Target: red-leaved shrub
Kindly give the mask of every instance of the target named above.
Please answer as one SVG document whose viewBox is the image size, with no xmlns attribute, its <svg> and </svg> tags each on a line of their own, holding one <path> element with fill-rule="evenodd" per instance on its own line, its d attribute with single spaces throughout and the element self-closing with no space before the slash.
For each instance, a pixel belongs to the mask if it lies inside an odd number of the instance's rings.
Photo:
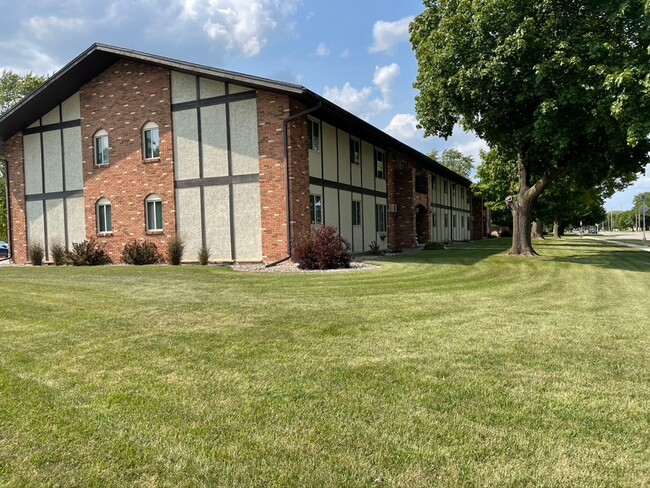
<svg viewBox="0 0 650 488">
<path fill-rule="evenodd" d="M 297 262 L 300 269 L 318 269 L 322 270 L 326 269 L 347 268 L 350 266 L 351 257 L 349 243 L 339 235 L 336 228 L 332 226 L 323 226 L 306 233 L 298 238 L 293 248 L 292 256 L 294 261 Z"/>
</svg>

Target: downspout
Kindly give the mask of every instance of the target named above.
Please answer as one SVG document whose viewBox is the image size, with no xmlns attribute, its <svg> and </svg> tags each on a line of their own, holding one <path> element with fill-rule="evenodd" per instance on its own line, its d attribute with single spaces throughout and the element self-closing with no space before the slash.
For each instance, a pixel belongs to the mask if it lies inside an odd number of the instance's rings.
<svg viewBox="0 0 650 488">
<path fill-rule="evenodd" d="M 1 158 L 4 162 L 4 176 L 5 180 L 6 192 L 5 199 L 6 197 L 7 216 L 7 230 L 9 245 L 9 253 L 7 257 L 0 260 L 3 261 L 11 259 L 14 247 L 13 243 L 12 234 L 11 208 L 10 199 L 9 176 L 9 170 L 8 172 L 9 164 L 5 157 Z"/>
<path fill-rule="evenodd" d="M 286 221 L 287 231 L 287 256 L 275 262 L 266 265 L 266 267 L 272 267 L 291 259 L 292 255 L 292 247 L 291 242 L 292 238 L 291 225 L 291 209 L 290 186 L 289 163 L 288 132 L 288 127 L 289 123 L 299 118 L 303 117 L 320 109 L 322 105 L 322 101 L 319 101 L 317 105 L 295 115 L 287 117 L 283 122 L 283 139 L 284 153 L 286 181 L 285 182 L 287 223 Z"/>
</svg>

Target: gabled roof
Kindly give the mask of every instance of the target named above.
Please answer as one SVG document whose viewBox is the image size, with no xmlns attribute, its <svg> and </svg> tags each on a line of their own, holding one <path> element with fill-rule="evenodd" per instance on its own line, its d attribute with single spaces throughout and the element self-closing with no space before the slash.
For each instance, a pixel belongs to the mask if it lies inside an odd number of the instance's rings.
<svg viewBox="0 0 650 488">
<path fill-rule="evenodd" d="M 95 43 L 53 75 L 40 87 L 13 107 L 0 118 L 0 142 L 4 141 L 34 122 L 39 116 L 48 112 L 77 92 L 79 88 L 93 79 L 119 60 L 124 59 L 162 67 L 181 72 L 202 76 L 224 82 L 230 82 L 256 89 L 288 94 L 293 96 L 309 106 L 320 103 L 321 107 L 315 115 L 321 114 L 334 122 L 342 129 L 346 129 L 358 136 L 381 141 L 385 145 L 399 150 L 409 155 L 425 168 L 465 185 L 471 185 L 470 181 L 436 162 L 427 156 L 396 139 L 303 86 L 182 61 L 113 46 Z"/>
</svg>

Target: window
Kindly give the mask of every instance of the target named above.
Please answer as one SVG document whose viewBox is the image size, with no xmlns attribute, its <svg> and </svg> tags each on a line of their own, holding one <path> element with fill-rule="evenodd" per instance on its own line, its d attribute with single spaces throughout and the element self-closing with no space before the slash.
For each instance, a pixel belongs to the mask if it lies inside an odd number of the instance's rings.
<svg viewBox="0 0 650 488">
<path fill-rule="evenodd" d="M 380 204 L 376 204 L 376 232 L 387 232 L 387 211 L 386 205 Z"/>
<path fill-rule="evenodd" d="M 355 138 L 350 138 L 350 156 L 351 164 L 355 165 L 360 166 L 361 159 L 360 140 Z"/>
<path fill-rule="evenodd" d="M 320 125 L 318 121 L 312 119 L 308 119 L 308 148 L 315 151 L 320 151 Z"/>
<path fill-rule="evenodd" d="M 463 214 L 461 217 L 461 228 L 464 228 L 465 226 L 465 217 Z"/>
<path fill-rule="evenodd" d="M 314 225 L 322 225 L 323 221 L 322 212 L 322 197 L 319 195 L 310 195 L 310 207 L 311 223 Z"/>
<path fill-rule="evenodd" d="M 163 231 L 162 206 L 162 202 L 159 196 L 155 195 L 150 195 L 145 199 L 146 207 L 146 230 L 149 232 Z"/>
<path fill-rule="evenodd" d="M 108 134 L 105 130 L 100 130 L 95 134 L 94 139 L 95 166 L 105 166 L 109 165 L 109 141 Z"/>
<path fill-rule="evenodd" d="M 451 185 L 452 197 L 454 197 L 456 196 L 456 185 L 453 184 Z"/>
<path fill-rule="evenodd" d="M 446 179 L 444 182 L 444 194 L 447 194 L 448 192 L 448 183 Z"/>
<path fill-rule="evenodd" d="M 375 148 L 375 177 L 379 179 L 386 179 L 385 172 L 385 152 L 381 150 Z"/>
<path fill-rule="evenodd" d="M 107 234 L 112 233 L 112 212 L 111 205 L 110 201 L 105 198 L 101 198 L 96 204 L 97 210 L 97 230 L 99 234 Z"/>
<path fill-rule="evenodd" d="M 143 151 L 145 160 L 156 159 L 160 158 L 160 143 L 158 126 L 150 121 L 143 127 Z"/>
<path fill-rule="evenodd" d="M 432 192 L 434 192 L 435 194 L 436 188 L 436 183 L 437 177 L 434 175 L 433 174 L 431 179 L 432 183 Z"/>
<path fill-rule="evenodd" d="M 448 215 L 446 212 L 444 215 L 444 227 L 447 228 L 448 228 L 449 224 L 448 219 Z"/>
<path fill-rule="evenodd" d="M 454 213 L 454 215 L 452 215 L 452 224 L 455 229 L 457 226 L 457 217 Z"/>
<path fill-rule="evenodd" d="M 361 219 L 361 201 L 353 200 L 352 205 L 352 224 L 355 226 L 359 226 L 362 224 Z"/>
<path fill-rule="evenodd" d="M 435 228 L 436 226 L 436 214 L 434 213 L 432 213 L 432 227 Z"/>
</svg>

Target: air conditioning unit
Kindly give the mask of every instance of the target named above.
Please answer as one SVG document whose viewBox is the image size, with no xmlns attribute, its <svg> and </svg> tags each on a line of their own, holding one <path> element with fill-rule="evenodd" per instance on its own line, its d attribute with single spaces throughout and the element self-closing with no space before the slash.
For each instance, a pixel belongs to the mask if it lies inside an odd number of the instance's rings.
<svg viewBox="0 0 650 488">
<path fill-rule="evenodd" d="M 397 204 L 393 204 L 395 203 L 389 205 L 389 212 L 394 213 L 396 213 L 398 209 Z"/>
</svg>

